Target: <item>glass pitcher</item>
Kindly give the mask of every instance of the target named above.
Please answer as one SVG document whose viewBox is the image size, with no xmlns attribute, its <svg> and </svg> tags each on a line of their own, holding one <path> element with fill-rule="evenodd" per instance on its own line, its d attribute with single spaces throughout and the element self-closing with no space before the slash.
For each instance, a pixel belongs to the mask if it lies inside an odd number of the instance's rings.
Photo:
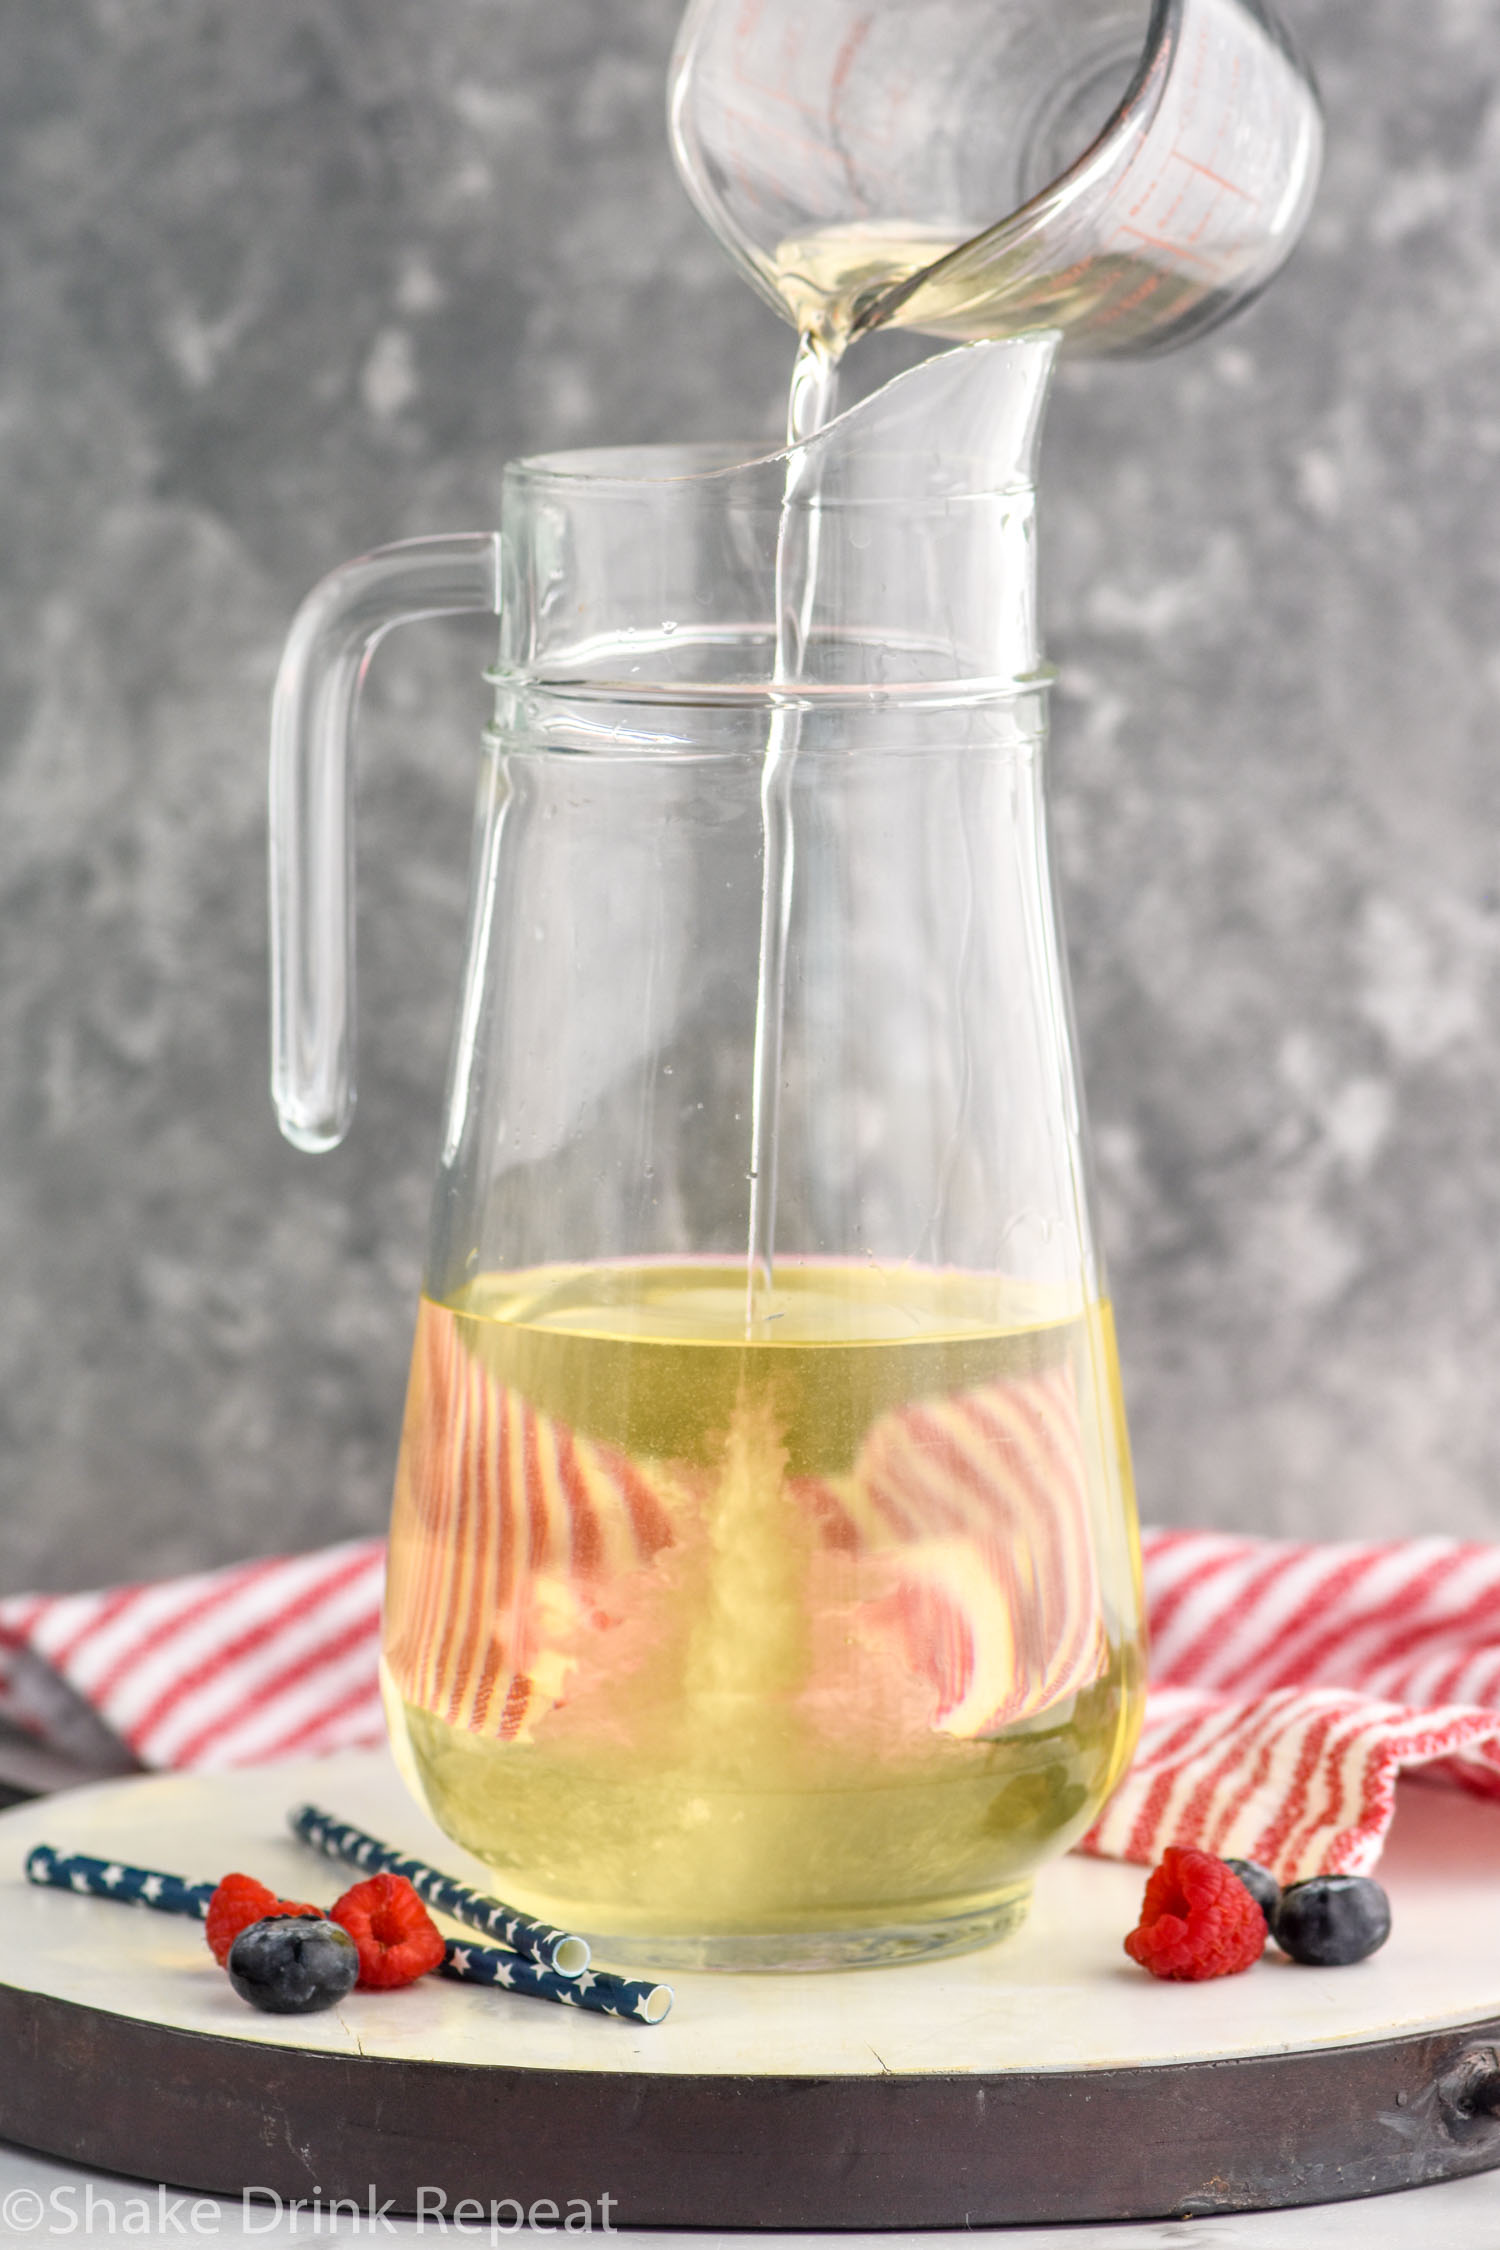
<svg viewBox="0 0 1500 2250">
<path fill-rule="evenodd" d="M 775 1968 L 873 1962 L 983 1943 L 1023 1914 L 1034 1870 L 1088 1827 L 1133 1747 L 1144 1680 L 1134 1513 L 1110 1312 L 1101 1273 L 1042 801 L 1046 695 L 1034 606 L 1032 457 L 1054 338 L 976 344 L 922 364 L 788 454 L 691 445 L 554 455 L 507 468 L 500 533 L 405 543 L 335 571 L 298 617 L 278 684 L 272 784 L 276 1101 L 293 1140 L 331 1146 L 350 1115 L 348 729 L 369 648 L 400 617 L 497 607 L 502 633 L 479 787 L 467 948 L 391 1531 L 382 1677 L 399 1761 L 441 1827 L 492 1867 L 506 1896 L 627 1963 Z M 763 956 L 768 898 L 782 945 L 771 1027 Z M 795 635 L 782 617 L 792 553 L 805 560 Z"/>
</svg>

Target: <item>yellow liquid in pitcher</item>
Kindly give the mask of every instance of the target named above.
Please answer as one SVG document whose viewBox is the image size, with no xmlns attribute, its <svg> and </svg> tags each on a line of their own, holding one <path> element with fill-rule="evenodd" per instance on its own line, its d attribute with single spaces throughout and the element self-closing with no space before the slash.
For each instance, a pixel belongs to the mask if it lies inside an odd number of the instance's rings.
<svg viewBox="0 0 1500 2250">
<path fill-rule="evenodd" d="M 977 1942 L 1019 1916 L 1033 1867 L 1077 1839 L 1120 1774 L 1138 1728 L 1141 1685 L 1133 1514 L 1109 1308 L 1048 1318 L 1039 1294 L 993 1278 L 779 1262 L 770 1316 L 746 1340 L 744 1268 L 726 1263 L 558 1268 L 485 1276 L 448 1305 L 422 1302 L 392 1526 L 384 1672 L 397 1753 L 444 1830 L 496 1870 L 502 1893 L 548 1919 L 610 1940 L 623 1959 L 813 1963 Z"/>
</svg>

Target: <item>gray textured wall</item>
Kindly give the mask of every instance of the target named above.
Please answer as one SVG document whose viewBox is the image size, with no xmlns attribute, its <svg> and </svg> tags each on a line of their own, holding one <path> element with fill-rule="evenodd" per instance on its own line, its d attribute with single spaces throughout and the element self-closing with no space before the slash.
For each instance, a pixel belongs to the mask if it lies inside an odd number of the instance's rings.
<svg viewBox="0 0 1500 2250">
<path fill-rule="evenodd" d="M 732 276 L 675 186 L 660 118 L 673 0 L 0 0 L 0 947 L 0 1242 L 0 1587 L 85 1585 L 378 1527 L 387 1505 L 455 976 L 484 629 L 412 629 L 381 657 L 364 731 L 362 1111 L 346 1149 L 313 1163 L 278 1142 L 265 1095 L 262 791 L 265 708 L 279 639 L 300 592 L 333 561 L 383 537 L 490 521 L 502 459 L 543 445 L 774 429 L 790 337 Z M 1042 494 L 1050 646 L 1061 667 L 1054 796 L 1084 1048 L 1146 1514 L 1280 1529 L 1500 1531 L 1500 1157 L 1496 1145 L 1500 644 L 1500 0 L 1291 0 L 1328 100 L 1330 168 L 1309 239 L 1273 293 L 1231 328 L 1162 366 L 1069 372 L 1052 409 Z"/>
</svg>

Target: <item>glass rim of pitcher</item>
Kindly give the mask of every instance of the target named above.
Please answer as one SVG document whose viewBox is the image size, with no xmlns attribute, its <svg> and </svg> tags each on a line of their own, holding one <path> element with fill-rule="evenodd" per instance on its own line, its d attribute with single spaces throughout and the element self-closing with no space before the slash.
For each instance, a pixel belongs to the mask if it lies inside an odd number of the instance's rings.
<svg viewBox="0 0 1500 2250">
<path fill-rule="evenodd" d="M 816 449 L 827 447 L 850 419 L 864 413 L 882 393 L 878 391 L 843 408 L 810 436 L 796 442 L 763 437 L 664 440 L 544 451 L 515 457 L 505 463 L 502 476 L 504 490 L 526 490 L 551 484 L 571 488 L 586 485 L 592 490 L 708 485 L 715 479 L 780 468 Z M 1041 324 L 1010 336 L 962 342 L 938 341 L 930 358 L 945 358 L 969 352 L 1015 351 L 1021 348 L 1056 351 L 1063 333 L 1055 324 Z M 1035 477 L 1021 476 L 977 486 L 970 492 L 946 488 L 944 499 L 983 498 L 1035 489 Z M 821 505 L 886 504 L 867 496 L 855 503 L 836 494 L 819 494 Z M 914 367 L 891 379 L 882 389 L 904 382 L 919 371 Z M 674 457 L 683 465 L 671 470 L 660 465 Z"/>
<path fill-rule="evenodd" d="M 758 451 L 764 440 L 710 440 L 654 441 L 631 445 L 580 448 L 518 457 L 505 463 L 503 478 L 505 488 L 586 487 L 592 492 L 691 487 L 754 471 L 775 468 L 819 443 L 844 418 L 840 415 L 824 425 L 814 438 Z M 1001 482 L 945 491 L 928 503 L 939 507 L 964 499 L 990 499 L 1012 493 L 1031 493 L 1036 487 L 1034 477 L 1014 477 Z M 819 494 L 819 506 L 920 506 L 924 502 L 904 495 L 897 500 L 878 495 Z M 702 457 L 677 471 L 652 471 L 652 464 L 671 456 Z M 644 464 L 642 470 L 611 470 L 598 464 L 637 462 Z M 1031 334 L 1050 337 L 1055 331 L 1039 330 L 1007 341 L 1027 341 Z"/>
</svg>

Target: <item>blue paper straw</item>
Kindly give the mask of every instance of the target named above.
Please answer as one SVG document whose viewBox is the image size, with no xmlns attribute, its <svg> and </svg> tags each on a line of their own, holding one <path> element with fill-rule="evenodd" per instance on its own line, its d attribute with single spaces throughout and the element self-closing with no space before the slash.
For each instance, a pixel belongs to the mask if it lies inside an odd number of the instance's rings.
<svg viewBox="0 0 1500 2250">
<path fill-rule="evenodd" d="M 609 1973 L 586 1970 L 572 1979 L 500 1949 L 448 1941 L 438 1973 L 460 1981 L 488 1984 L 615 2017 L 656 2024 L 670 2011 L 674 1996 L 671 1987 L 649 1981 L 628 1980 Z"/>
<path fill-rule="evenodd" d="M 657 2024 L 669 2013 L 674 1996 L 670 1986 L 588 1970 L 564 1973 L 512 1951 L 448 1940 L 439 1973 L 459 1981 L 487 1984 L 621 2019 Z M 38 1844 L 28 1856 L 24 1869 L 30 1883 L 203 1921 L 217 1885 L 189 1882 L 176 1874 L 82 1854 L 63 1855 L 50 1845 Z M 462 1891 L 450 1878 L 438 1876 L 438 1882 Z M 406 1873 L 406 1865 L 388 1871 Z"/>
<path fill-rule="evenodd" d="M 204 1921 L 216 1884 L 210 1883 L 193 1884 L 174 1874 L 80 1854 L 64 1855 L 48 1844 L 38 1844 L 28 1856 L 25 1871 L 32 1884 L 113 1900 Z"/>
<path fill-rule="evenodd" d="M 518 1954 L 565 1979 L 578 1976 L 588 1968 L 590 1949 L 584 1938 L 530 1920 L 516 1909 L 495 1898 L 480 1894 L 415 1857 L 403 1855 L 373 1836 L 313 1805 L 302 1805 L 287 1815 L 294 1833 L 325 1856 L 368 1872 L 387 1872 L 407 1878 L 427 1905 L 484 1932 Z"/>
</svg>

